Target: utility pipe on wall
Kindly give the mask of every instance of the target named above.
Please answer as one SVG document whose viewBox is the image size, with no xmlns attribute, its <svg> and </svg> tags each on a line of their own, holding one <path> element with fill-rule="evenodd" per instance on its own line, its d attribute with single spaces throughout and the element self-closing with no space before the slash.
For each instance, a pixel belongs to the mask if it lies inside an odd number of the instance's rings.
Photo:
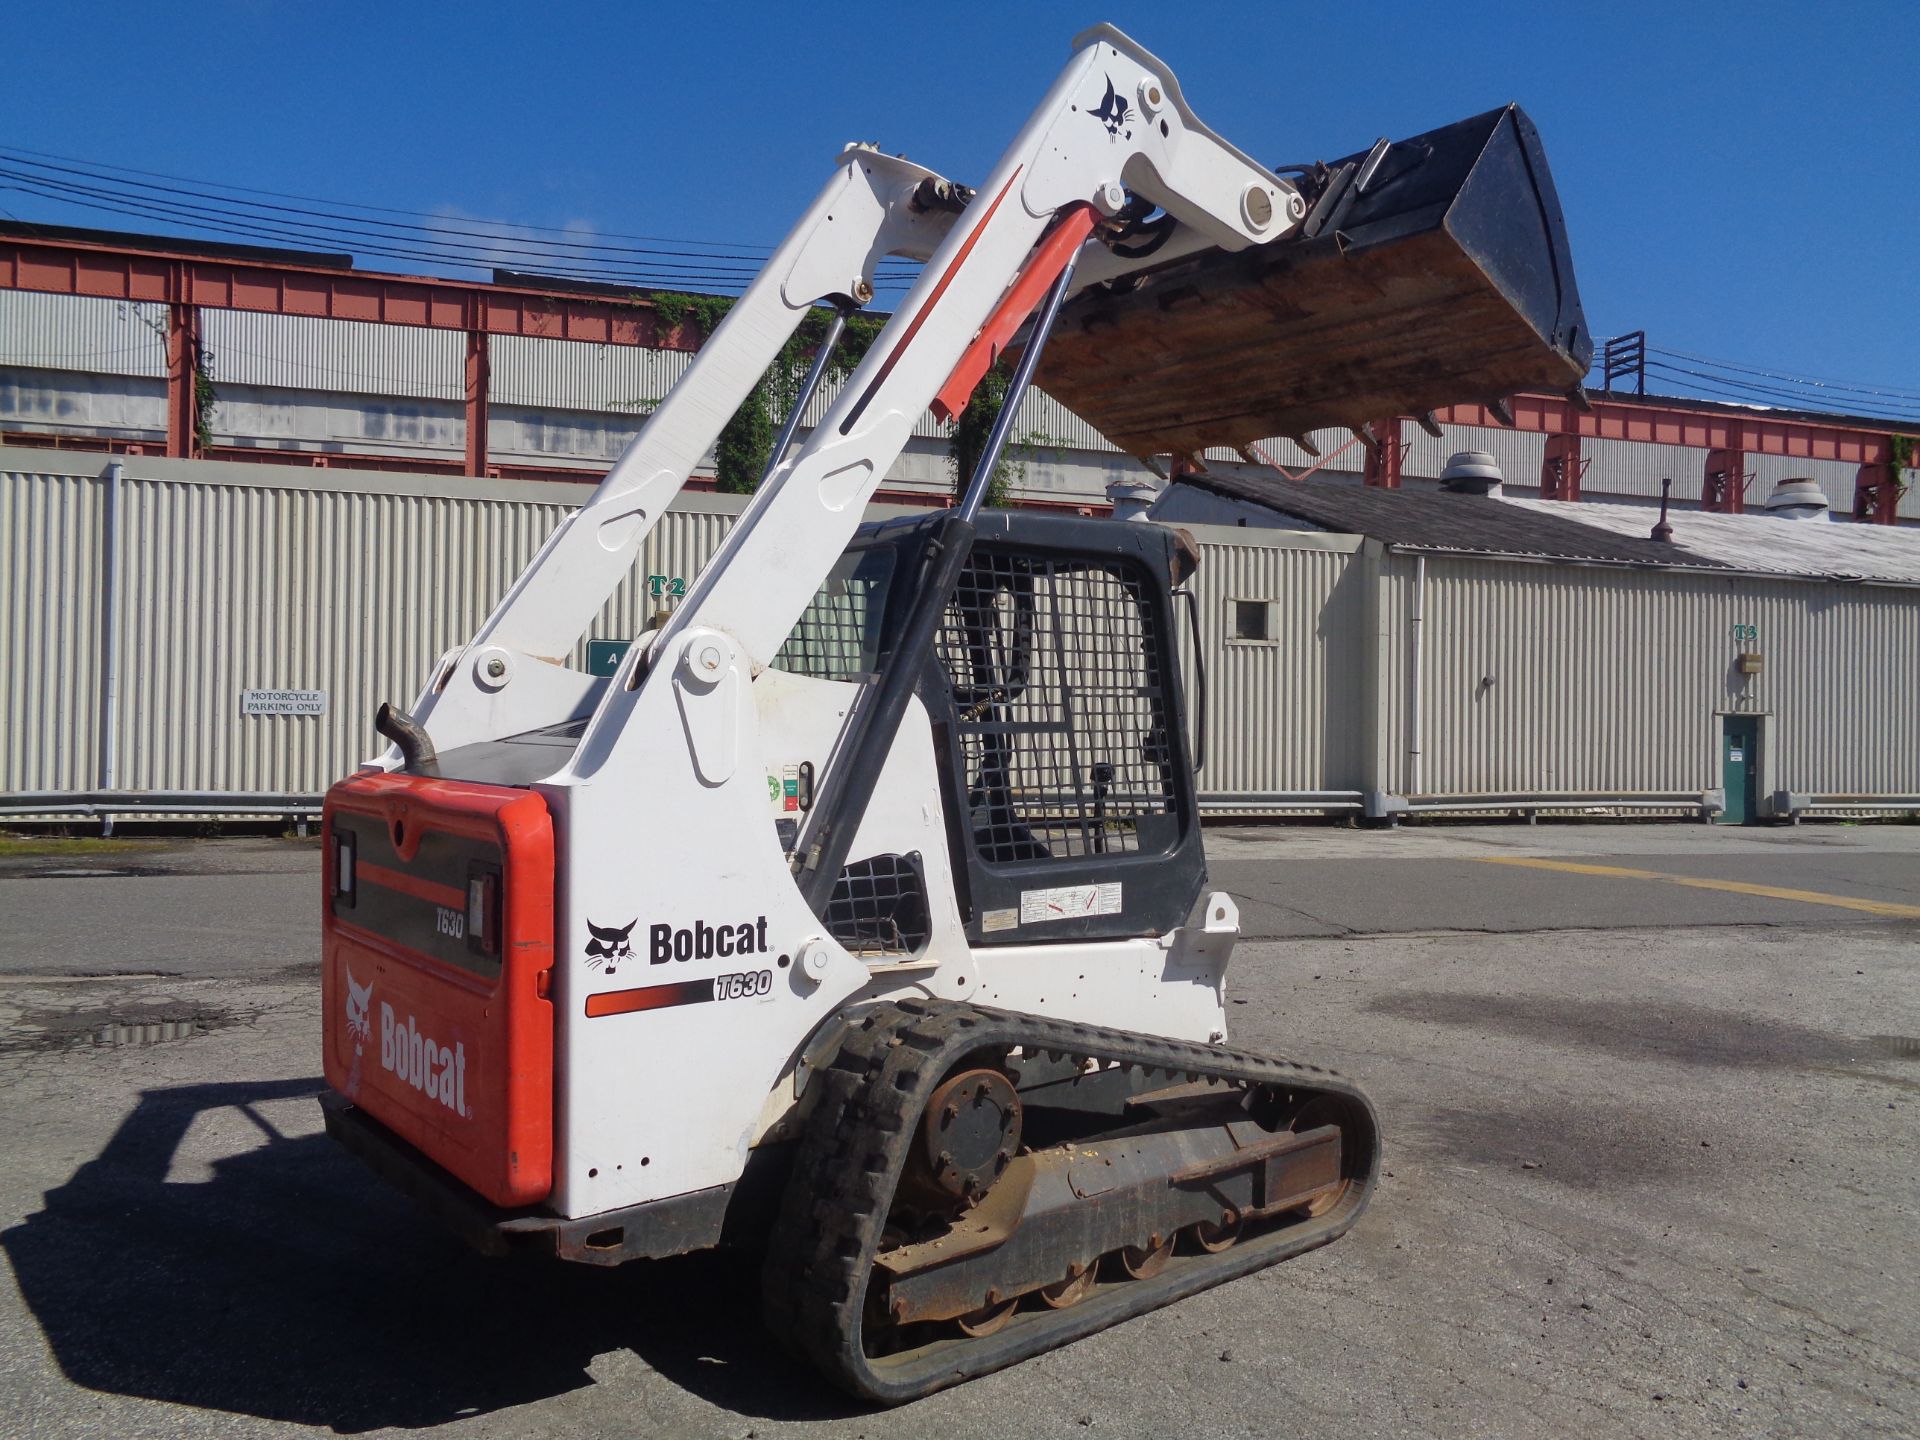
<svg viewBox="0 0 1920 1440">
<path fill-rule="evenodd" d="M 1421 553 L 1415 557 L 1414 593 L 1410 618 L 1409 641 L 1411 671 L 1408 710 L 1408 733 L 1407 742 L 1408 772 L 1407 795 L 1422 794 L 1423 631 L 1427 557 Z"/>
<path fill-rule="evenodd" d="M 100 737 L 98 747 L 98 787 L 103 791 L 113 791 L 117 786 L 118 580 L 120 543 L 119 510 L 123 466 L 118 461 L 109 463 L 101 474 L 104 485 L 102 524 L 101 646 Z M 101 815 L 101 835 L 110 837 L 114 829 L 111 813 Z"/>
</svg>

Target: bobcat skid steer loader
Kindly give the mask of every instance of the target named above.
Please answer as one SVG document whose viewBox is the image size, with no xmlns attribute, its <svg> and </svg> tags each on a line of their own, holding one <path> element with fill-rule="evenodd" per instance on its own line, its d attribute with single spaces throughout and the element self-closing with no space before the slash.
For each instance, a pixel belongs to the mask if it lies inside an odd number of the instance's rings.
<svg viewBox="0 0 1920 1440">
<path fill-rule="evenodd" d="M 818 197 L 586 505 L 561 525 L 473 639 L 438 662 L 407 713 L 384 707 L 376 723 L 393 747 L 328 794 L 324 923 L 326 1117 L 330 1133 L 482 1248 L 608 1265 L 743 1240 L 763 1247 L 766 1322 L 842 1387 L 895 1403 L 1008 1364 L 1336 1239 L 1367 1206 L 1380 1163 L 1375 1111 L 1358 1087 L 1325 1068 L 1230 1048 L 1223 985 L 1239 927 L 1232 899 L 1208 892 L 1176 635 L 1191 619 L 1190 552 L 1159 526 L 981 511 L 1014 411 L 1057 328 L 1059 384 L 1140 446 L 1227 444 L 1332 414 L 1288 396 L 1342 316 L 1265 326 L 1294 274 L 1301 317 L 1342 286 L 1367 313 L 1339 342 L 1373 409 L 1576 381 L 1585 360 L 1551 185 L 1522 117 L 1503 111 L 1475 137 L 1283 179 L 1204 127 L 1161 60 L 1104 26 L 1078 37 L 1068 65 L 977 192 L 867 146 L 846 149 Z M 692 469 L 811 307 L 859 308 L 886 256 L 923 261 L 922 275 L 819 423 L 795 445 L 792 420 L 763 484 L 679 606 L 603 679 L 565 662 Z M 1019 347 L 1012 391 L 963 499 L 925 518 L 862 527 L 863 508 L 925 412 L 957 414 L 989 365 Z M 1470 310 L 1487 342 L 1453 364 L 1434 338 L 1439 305 Z M 1392 221 L 1395 192 L 1411 203 L 1402 240 L 1340 245 L 1346 217 Z M 1395 359 L 1394 304 L 1419 314 L 1415 353 Z M 1115 377 L 1130 363 L 1146 421 L 1128 428 Z M 1250 377 L 1220 405 L 1221 366 Z"/>
</svg>

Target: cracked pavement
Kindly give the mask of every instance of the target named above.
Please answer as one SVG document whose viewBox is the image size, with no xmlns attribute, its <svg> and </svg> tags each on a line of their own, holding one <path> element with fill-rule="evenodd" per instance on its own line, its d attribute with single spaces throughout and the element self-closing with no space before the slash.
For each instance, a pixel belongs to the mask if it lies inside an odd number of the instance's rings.
<svg viewBox="0 0 1920 1440">
<path fill-rule="evenodd" d="M 316 851 L 272 840 L 186 844 L 0 863 L 1 1172 L 0 1393 L 17 1434 L 223 1437 L 439 1429 L 451 1436 L 1053 1436 L 1912 1436 L 1920 1423 L 1920 924 L 1801 901 L 1480 864 L 1487 854 L 1538 855 L 1892 901 L 1920 899 L 1920 828 L 1819 826 L 1781 832 L 1638 825 L 1451 827 L 1390 832 L 1236 826 L 1209 832 L 1215 882 L 1240 896 L 1248 935 L 1228 977 L 1235 1044 L 1338 1066 L 1371 1090 L 1386 1126 L 1386 1179 L 1356 1231 L 1332 1246 L 901 1410 L 873 1413 L 846 1402 L 781 1356 L 759 1327 L 753 1262 L 718 1254 L 603 1271 L 472 1257 L 323 1138 L 317 1112 Z"/>
</svg>

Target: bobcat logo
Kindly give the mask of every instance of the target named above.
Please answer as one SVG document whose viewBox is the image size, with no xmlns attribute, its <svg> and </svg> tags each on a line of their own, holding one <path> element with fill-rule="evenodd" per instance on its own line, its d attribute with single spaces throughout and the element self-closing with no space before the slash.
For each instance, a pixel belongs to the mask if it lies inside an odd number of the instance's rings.
<svg viewBox="0 0 1920 1440">
<path fill-rule="evenodd" d="M 587 921 L 592 937 L 584 948 L 589 965 L 597 969 L 603 967 L 609 976 L 615 973 L 614 962 L 631 958 L 634 953 L 627 939 L 637 924 L 637 917 L 624 927 L 602 927 Z"/>
<path fill-rule="evenodd" d="M 1118 94 L 1109 75 L 1107 79 L 1105 95 L 1099 106 L 1089 112 L 1092 117 L 1103 122 L 1110 136 L 1119 135 L 1130 118 L 1131 108 L 1127 100 Z M 1126 138 L 1130 138 L 1129 130 Z"/>
<path fill-rule="evenodd" d="M 370 982 L 363 986 L 354 979 L 350 970 L 346 970 L 346 1031 L 353 1040 L 356 1055 L 360 1054 L 364 1044 L 371 1040 L 370 1000 L 374 983 Z"/>
</svg>

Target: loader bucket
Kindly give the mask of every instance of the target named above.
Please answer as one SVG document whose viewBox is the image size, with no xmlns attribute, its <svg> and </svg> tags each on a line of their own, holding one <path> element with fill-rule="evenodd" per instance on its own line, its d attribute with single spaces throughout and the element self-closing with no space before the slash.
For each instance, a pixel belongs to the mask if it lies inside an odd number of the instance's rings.
<svg viewBox="0 0 1920 1440">
<path fill-rule="evenodd" d="M 1518 391 L 1570 391 L 1582 383 L 1593 351 L 1575 285 L 1562 216 L 1537 132 L 1522 110 L 1512 105 L 1324 166 L 1315 166 L 1303 189 L 1311 204 L 1306 220 L 1286 239 L 1233 254 L 1213 249 L 1078 295 L 1062 315 L 1039 368 L 1038 384 L 1122 448 L 1137 455 L 1180 454 L 1421 413 L 1454 404 L 1502 400 Z"/>
</svg>

